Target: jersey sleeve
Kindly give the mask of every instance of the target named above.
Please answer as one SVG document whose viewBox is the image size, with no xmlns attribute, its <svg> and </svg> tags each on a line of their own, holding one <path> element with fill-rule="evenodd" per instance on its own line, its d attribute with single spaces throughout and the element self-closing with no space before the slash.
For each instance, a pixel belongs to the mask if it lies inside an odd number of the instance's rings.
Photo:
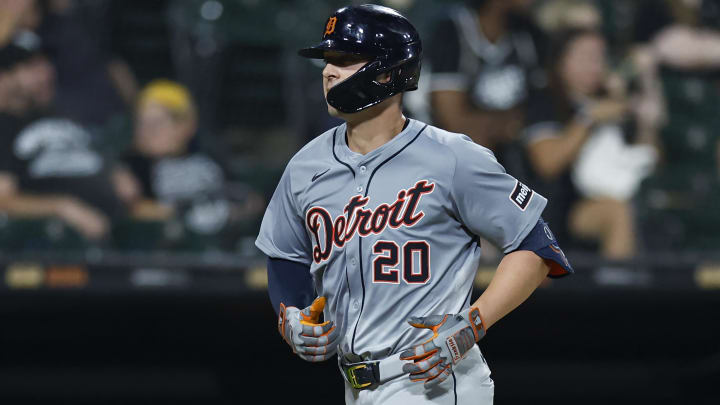
<svg viewBox="0 0 720 405">
<path fill-rule="evenodd" d="M 302 212 L 297 207 L 291 184 L 291 172 L 290 165 L 288 165 L 269 203 L 263 218 L 259 234 L 255 242 L 256 246 L 270 258 L 283 259 L 309 265 L 311 264 L 310 252 L 311 252 L 310 240 L 305 230 Z"/>
<path fill-rule="evenodd" d="M 456 162 L 454 175 L 452 181 L 452 193 L 457 215 L 462 223 L 473 233 L 486 239 L 501 249 L 506 254 L 516 249 L 536 224 L 547 203 L 546 199 L 507 173 L 490 150 L 474 143 L 468 137 L 463 137 L 463 146 L 456 149 Z"/>
<path fill-rule="evenodd" d="M 572 267 L 547 223 L 541 217 L 538 222 L 520 244 L 517 250 L 523 250 L 532 251 L 546 262 L 549 268 L 548 277 L 557 278 L 565 276 L 574 273 L 574 269 Z"/>
</svg>

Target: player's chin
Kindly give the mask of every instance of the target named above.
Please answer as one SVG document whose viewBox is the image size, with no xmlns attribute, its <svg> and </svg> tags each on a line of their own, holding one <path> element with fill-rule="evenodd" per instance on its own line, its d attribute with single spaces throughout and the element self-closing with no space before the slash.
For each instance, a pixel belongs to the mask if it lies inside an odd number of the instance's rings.
<svg viewBox="0 0 720 405">
<path fill-rule="evenodd" d="M 329 115 L 333 117 L 337 117 L 339 118 L 341 114 L 339 110 L 332 106 L 328 103 L 327 106 Z"/>
</svg>

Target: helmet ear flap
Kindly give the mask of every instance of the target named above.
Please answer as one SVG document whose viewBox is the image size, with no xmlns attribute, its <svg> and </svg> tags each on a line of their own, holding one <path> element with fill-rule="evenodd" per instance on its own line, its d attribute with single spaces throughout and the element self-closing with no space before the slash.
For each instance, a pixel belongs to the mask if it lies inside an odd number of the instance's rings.
<svg viewBox="0 0 720 405">
<path fill-rule="evenodd" d="M 388 80 L 384 81 L 376 80 L 379 84 L 384 86 L 390 89 L 394 92 L 402 92 L 404 83 L 403 82 L 403 66 L 399 66 L 381 74 L 381 75 L 388 75 Z"/>
<path fill-rule="evenodd" d="M 402 70 L 403 70 L 402 66 L 396 68 L 391 71 L 391 75 L 389 83 L 397 90 L 398 84 L 398 78 L 401 77 Z"/>
<path fill-rule="evenodd" d="M 380 74 L 382 75 L 380 76 L 387 75 L 387 80 L 379 81 L 377 82 L 380 84 L 384 86 L 389 87 L 393 89 L 396 87 L 397 83 L 398 71 L 401 68 L 395 68 Z"/>
<path fill-rule="evenodd" d="M 401 92 L 404 86 L 404 80 L 403 76 L 404 70 L 404 66 L 400 66 L 392 70 L 391 79 L 389 83 L 396 92 Z"/>
<path fill-rule="evenodd" d="M 398 78 L 396 84 L 401 90 L 399 91 L 409 91 L 416 90 L 418 86 L 420 67 L 419 60 L 418 62 L 403 65 L 398 68 Z"/>
</svg>

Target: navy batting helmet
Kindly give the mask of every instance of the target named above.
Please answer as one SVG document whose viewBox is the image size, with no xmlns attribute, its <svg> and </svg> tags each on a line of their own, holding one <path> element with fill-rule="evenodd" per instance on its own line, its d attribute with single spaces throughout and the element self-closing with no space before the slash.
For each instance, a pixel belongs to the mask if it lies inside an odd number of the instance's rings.
<svg viewBox="0 0 720 405">
<path fill-rule="evenodd" d="M 395 10 L 386 7 L 374 5 L 346 6 L 338 10 L 327 20 L 322 40 L 318 45 L 298 51 L 300 55 L 308 58 L 323 59 L 326 51 L 343 52 L 366 57 L 371 60 L 350 77 L 331 88 L 327 95 L 327 103 L 345 113 L 354 113 L 377 104 L 390 97 L 402 92 L 417 89 L 421 66 L 422 47 L 419 35 L 411 23 Z M 378 76 L 386 72 L 390 73 L 390 79 L 385 84 L 377 81 Z"/>
</svg>

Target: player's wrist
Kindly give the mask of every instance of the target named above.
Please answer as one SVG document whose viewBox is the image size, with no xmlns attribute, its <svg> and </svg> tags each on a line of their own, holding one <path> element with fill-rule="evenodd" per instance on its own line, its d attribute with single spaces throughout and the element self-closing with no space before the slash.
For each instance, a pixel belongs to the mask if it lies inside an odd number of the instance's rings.
<svg viewBox="0 0 720 405">
<path fill-rule="evenodd" d="M 469 323 L 473 331 L 476 342 L 480 341 L 486 334 L 486 324 L 478 308 L 472 306 L 462 312 L 461 314 L 465 320 Z"/>
</svg>

